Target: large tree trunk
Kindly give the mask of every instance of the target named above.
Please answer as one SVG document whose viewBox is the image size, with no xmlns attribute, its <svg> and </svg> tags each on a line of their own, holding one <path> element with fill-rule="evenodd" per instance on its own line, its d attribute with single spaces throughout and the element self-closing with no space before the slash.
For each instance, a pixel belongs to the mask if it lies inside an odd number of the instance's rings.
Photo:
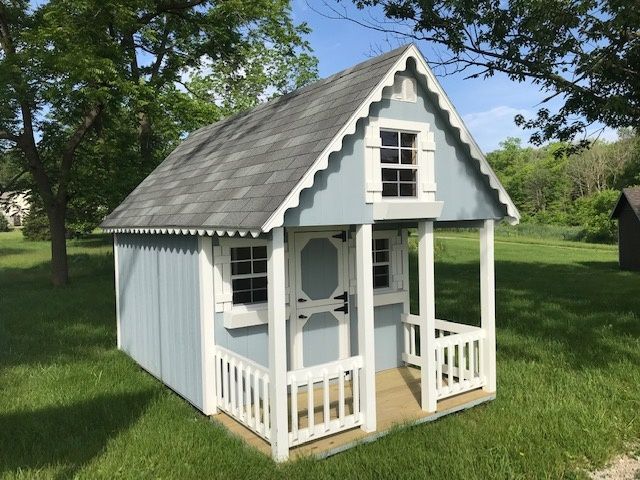
<svg viewBox="0 0 640 480">
<path fill-rule="evenodd" d="M 69 279 L 67 250 L 66 245 L 66 234 L 65 217 L 66 205 L 55 205 L 47 209 L 51 238 L 51 279 L 54 286 L 59 286 L 66 285 Z"/>
</svg>

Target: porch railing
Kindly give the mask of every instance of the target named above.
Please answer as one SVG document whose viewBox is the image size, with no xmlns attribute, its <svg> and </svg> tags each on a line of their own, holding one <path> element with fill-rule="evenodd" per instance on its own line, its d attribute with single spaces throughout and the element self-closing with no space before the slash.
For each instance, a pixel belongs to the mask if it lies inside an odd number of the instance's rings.
<svg viewBox="0 0 640 480">
<path fill-rule="evenodd" d="M 483 364 L 483 345 L 486 334 L 482 328 L 436 319 L 435 324 L 435 348 L 434 365 L 436 372 L 436 383 L 437 399 L 442 399 L 482 387 L 486 382 Z M 405 328 L 405 348 L 402 360 L 409 364 L 421 366 L 421 354 L 419 342 L 419 329 L 421 325 L 421 317 L 414 315 L 403 315 L 403 321 Z"/>
<path fill-rule="evenodd" d="M 222 347 L 216 345 L 215 352 L 216 386 L 218 397 L 218 407 L 238 421 L 268 441 L 271 436 L 269 410 L 269 371 L 264 367 L 244 357 Z"/>
<path fill-rule="evenodd" d="M 363 366 L 363 359 L 360 355 L 348 358 L 288 372 L 287 379 L 290 391 L 290 429 L 289 436 L 290 446 L 294 446 L 361 425 L 363 421 L 363 415 L 360 410 L 360 377 Z"/>
</svg>

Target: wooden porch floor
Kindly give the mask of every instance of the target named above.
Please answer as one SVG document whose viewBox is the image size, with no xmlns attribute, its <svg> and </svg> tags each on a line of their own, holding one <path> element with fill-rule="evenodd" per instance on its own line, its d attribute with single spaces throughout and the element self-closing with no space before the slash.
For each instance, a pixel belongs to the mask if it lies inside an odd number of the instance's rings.
<svg viewBox="0 0 640 480">
<path fill-rule="evenodd" d="M 420 409 L 420 370 L 412 367 L 401 367 L 376 373 L 377 431 L 366 433 L 358 427 L 329 436 L 290 449 L 290 459 L 302 456 L 310 456 L 325 457 L 338 453 L 361 443 L 374 440 L 387 433 L 393 427 L 400 424 L 409 425 L 432 421 L 444 416 L 494 399 L 496 395 L 487 393 L 480 389 L 458 395 L 439 401 L 436 413 L 426 413 Z M 225 426 L 228 430 L 267 455 L 271 455 L 271 448 L 270 444 L 231 417 L 222 412 L 212 418 Z M 306 417 L 306 400 L 300 399 L 298 406 L 302 416 Z M 316 414 L 318 424 L 323 421 L 319 410 Z"/>
</svg>

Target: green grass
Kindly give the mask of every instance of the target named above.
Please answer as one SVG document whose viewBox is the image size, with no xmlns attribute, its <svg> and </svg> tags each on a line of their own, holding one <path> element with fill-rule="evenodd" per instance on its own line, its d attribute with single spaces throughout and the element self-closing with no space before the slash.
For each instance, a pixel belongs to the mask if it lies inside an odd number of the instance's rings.
<svg viewBox="0 0 640 480">
<path fill-rule="evenodd" d="M 48 285 L 48 244 L 23 242 L 18 233 L 0 233 L 0 476 L 8 478 L 288 478 L 307 477 L 356 478 L 391 477 L 460 479 L 513 478 L 581 478 L 585 469 L 596 468 L 640 439 L 640 275 L 618 271 L 615 248 L 594 249 L 585 244 L 547 245 L 500 239 L 496 244 L 498 356 L 498 398 L 495 402 L 428 424 L 406 429 L 322 461 L 308 459 L 278 466 L 265 456 L 245 446 L 140 369 L 122 353 L 116 352 L 111 243 L 105 236 L 70 242 L 72 285 L 56 290 Z M 472 323 L 479 321 L 478 251 L 476 238 L 442 231 L 437 257 L 437 314 L 441 318 Z"/>
</svg>

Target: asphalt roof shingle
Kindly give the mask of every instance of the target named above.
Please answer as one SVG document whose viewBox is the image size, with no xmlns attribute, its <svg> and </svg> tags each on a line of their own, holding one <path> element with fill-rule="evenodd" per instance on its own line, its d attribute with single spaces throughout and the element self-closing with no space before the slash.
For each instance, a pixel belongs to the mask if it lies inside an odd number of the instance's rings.
<svg viewBox="0 0 640 480">
<path fill-rule="evenodd" d="M 106 228 L 163 228 L 167 227 L 235 229 L 259 229 L 281 204 L 326 147 L 408 47 L 404 46 L 290 93 L 191 133 L 101 224 Z"/>
</svg>

